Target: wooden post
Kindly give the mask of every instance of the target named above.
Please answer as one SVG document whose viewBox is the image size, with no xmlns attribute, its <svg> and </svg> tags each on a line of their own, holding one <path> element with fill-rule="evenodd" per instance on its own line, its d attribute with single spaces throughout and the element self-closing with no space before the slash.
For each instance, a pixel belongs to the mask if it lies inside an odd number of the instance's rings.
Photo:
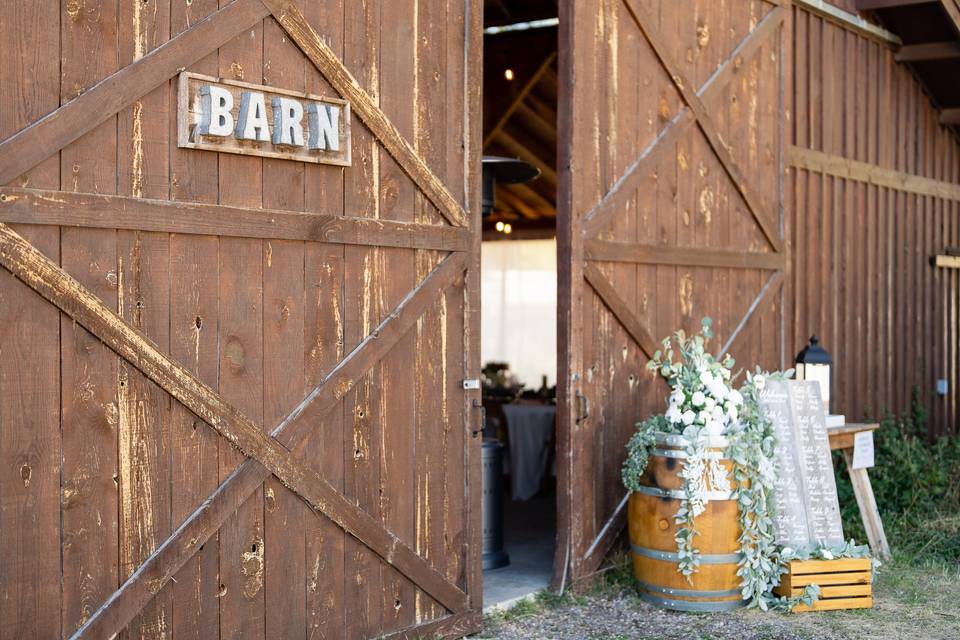
<svg viewBox="0 0 960 640">
<path fill-rule="evenodd" d="M 831 449 L 838 449 L 842 450 L 871 550 L 882 559 L 889 559 L 891 554 L 881 518 L 877 506 L 868 473 L 867 468 L 853 469 L 853 445 L 856 432 L 871 431 L 878 429 L 879 424 L 848 424 L 837 429 L 831 429 L 830 438 Z"/>
<path fill-rule="evenodd" d="M 869 477 L 866 468 L 852 469 L 853 457 L 853 448 L 843 449 L 844 458 L 846 462 L 848 471 L 871 549 L 879 556 L 884 559 L 889 559 L 890 551 L 882 521 L 880 517 Z"/>
</svg>

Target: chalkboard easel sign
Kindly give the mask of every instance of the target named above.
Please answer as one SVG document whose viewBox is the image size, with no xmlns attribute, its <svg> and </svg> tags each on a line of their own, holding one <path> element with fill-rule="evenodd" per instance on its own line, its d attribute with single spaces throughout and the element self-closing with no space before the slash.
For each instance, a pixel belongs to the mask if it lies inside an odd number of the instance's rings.
<svg viewBox="0 0 960 640">
<path fill-rule="evenodd" d="M 835 478 L 824 411 L 818 383 L 811 381 L 768 380 L 761 395 L 761 403 L 773 422 L 778 442 L 776 452 L 778 475 L 775 490 L 777 513 L 774 524 L 776 542 L 782 546 L 801 547 L 811 543 L 832 546 L 844 543 Z"/>
</svg>

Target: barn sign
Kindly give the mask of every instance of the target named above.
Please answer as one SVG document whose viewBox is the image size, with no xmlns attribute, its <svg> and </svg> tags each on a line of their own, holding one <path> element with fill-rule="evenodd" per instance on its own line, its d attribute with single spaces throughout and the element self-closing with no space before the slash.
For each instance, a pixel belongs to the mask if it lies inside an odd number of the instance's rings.
<svg viewBox="0 0 960 640">
<path fill-rule="evenodd" d="M 178 112 L 178 143 L 179 147 L 346 166 L 351 164 L 350 105 L 345 101 L 236 81 L 225 80 L 183 71 L 179 79 Z"/>
</svg>

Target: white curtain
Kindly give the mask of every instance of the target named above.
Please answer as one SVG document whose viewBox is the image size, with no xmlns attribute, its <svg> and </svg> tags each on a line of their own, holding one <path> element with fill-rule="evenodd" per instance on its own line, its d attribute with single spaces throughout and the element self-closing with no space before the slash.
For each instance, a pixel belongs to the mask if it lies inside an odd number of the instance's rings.
<svg viewBox="0 0 960 640">
<path fill-rule="evenodd" d="M 481 303 L 482 325 L 481 352 L 482 363 L 493 361 L 508 363 L 513 374 L 529 388 L 538 389 L 541 385 L 541 375 L 547 375 L 549 387 L 555 384 L 556 368 L 556 241 L 550 240 L 491 241 L 482 243 L 482 284 Z"/>
</svg>

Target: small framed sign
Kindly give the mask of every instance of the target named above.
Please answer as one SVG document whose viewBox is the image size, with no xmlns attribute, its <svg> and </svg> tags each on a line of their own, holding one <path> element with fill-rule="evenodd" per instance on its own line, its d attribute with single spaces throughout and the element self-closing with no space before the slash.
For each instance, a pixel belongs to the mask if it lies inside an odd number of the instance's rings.
<svg viewBox="0 0 960 640">
<path fill-rule="evenodd" d="M 852 460 L 851 469 L 863 469 L 873 467 L 875 462 L 873 431 L 864 431 L 854 434 L 854 451 Z"/>
<path fill-rule="evenodd" d="M 178 147 L 345 166 L 351 166 L 351 107 L 346 101 L 186 72 L 179 75 L 178 112 Z"/>
</svg>

